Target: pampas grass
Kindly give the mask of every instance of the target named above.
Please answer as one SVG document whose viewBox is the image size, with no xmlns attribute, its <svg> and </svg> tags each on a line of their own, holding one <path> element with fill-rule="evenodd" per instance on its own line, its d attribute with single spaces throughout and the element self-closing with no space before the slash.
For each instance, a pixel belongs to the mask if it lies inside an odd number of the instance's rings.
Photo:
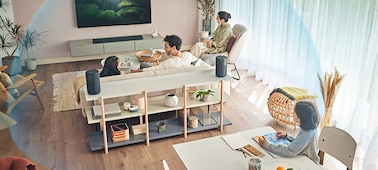
<svg viewBox="0 0 378 170">
<path fill-rule="evenodd" d="M 318 73 L 318 77 L 321 91 L 325 107 L 325 112 L 324 117 L 321 123 L 321 128 L 330 124 L 330 120 L 332 116 L 332 110 L 331 112 L 337 94 L 342 81 L 345 76 L 345 75 L 340 74 L 340 73 L 335 67 L 334 72 L 328 73 L 326 72 L 324 75 L 324 80 Z"/>
</svg>

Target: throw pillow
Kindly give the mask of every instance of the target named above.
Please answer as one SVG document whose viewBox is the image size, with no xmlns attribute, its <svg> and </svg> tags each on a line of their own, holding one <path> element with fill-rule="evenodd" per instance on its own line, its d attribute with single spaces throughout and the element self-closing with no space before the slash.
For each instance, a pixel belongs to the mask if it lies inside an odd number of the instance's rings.
<svg viewBox="0 0 378 170">
<path fill-rule="evenodd" d="M 227 46 L 226 51 L 229 53 L 233 45 L 236 40 L 237 36 L 236 38 L 236 35 L 232 35 L 229 39 Z"/>
<path fill-rule="evenodd" d="M 5 88 L 6 88 L 11 85 L 13 84 L 12 80 L 9 76 L 8 74 L 0 72 L 0 83 L 2 83 Z M 9 89 L 9 93 L 15 98 L 18 98 L 20 95 L 18 89 Z"/>
</svg>

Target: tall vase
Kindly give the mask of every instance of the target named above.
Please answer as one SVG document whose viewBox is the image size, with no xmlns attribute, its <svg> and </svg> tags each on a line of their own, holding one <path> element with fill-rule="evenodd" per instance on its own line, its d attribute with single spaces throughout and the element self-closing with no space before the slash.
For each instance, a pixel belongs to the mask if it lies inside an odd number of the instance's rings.
<svg viewBox="0 0 378 170">
<path fill-rule="evenodd" d="M 325 111 L 323 119 L 321 123 L 320 129 L 321 129 L 325 126 L 329 126 L 331 121 L 332 115 L 332 108 L 325 108 Z"/>
<path fill-rule="evenodd" d="M 210 36 L 211 34 L 211 20 L 205 20 L 204 18 L 202 25 L 202 31 L 208 31 Z"/>
</svg>

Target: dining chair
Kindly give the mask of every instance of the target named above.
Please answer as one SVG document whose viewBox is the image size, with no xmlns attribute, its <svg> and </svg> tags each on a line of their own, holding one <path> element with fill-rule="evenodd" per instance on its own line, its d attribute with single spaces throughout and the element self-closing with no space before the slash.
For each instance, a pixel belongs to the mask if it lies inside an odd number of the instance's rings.
<svg viewBox="0 0 378 170">
<path fill-rule="evenodd" d="M 324 127 L 323 127 L 320 133 L 318 141 L 319 146 L 319 150 L 320 164 L 323 166 L 325 153 L 326 153 L 334 158 L 335 158 L 342 163 L 347 167 L 347 170 L 351 170 L 353 167 L 353 162 L 355 154 L 356 148 L 356 143 L 353 137 L 345 131 L 336 127 L 330 126 L 326 126 Z"/>
<path fill-rule="evenodd" d="M 227 64 L 229 64 L 233 66 L 234 67 L 230 70 L 232 71 L 236 71 L 237 75 L 237 77 L 233 77 L 234 79 L 239 80 L 240 80 L 240 75 L 237 69 L 235 62 L 238 58 L 239 57 L 243 47 L 244 46 L 247 35 L 246 33 L 248 29 L 243 25 L 239 24 L 235 24 L 232 29 L 233 33 L 233 36 L 229 39 L 226 52 L 222 53 L 212 54 L 202 54 L 200 58 L 207 63 L 212 66 L 215 66 L 215 58 L 218 56 L 226 56 L 227 58 Z"/>
</svg>

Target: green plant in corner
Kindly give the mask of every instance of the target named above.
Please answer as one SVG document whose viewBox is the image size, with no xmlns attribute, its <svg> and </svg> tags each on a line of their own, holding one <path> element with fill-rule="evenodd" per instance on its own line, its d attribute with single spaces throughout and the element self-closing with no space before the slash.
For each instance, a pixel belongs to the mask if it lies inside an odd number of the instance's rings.
<svg viewBox="0 0 378 170">
<path fill-rule="evenodd" d="M 200 98 L 201 101 L 207 101 L 209 96 L 209 95 L 214 96 L 215 91 L 214 93 L 214 91 L 210 89 L 204 90 L 205 89 L 201 89 L 197 91 L 196 94 L 196 98 Z"/>
<path fill-rule="evenodd" d="M 4 52 L 5 56 L 0 56 L 2 60 L 2 64 L 8 66 L 8 68 L 4 71 L 10 75 L 18 74 L 18 73 L 22 72 L 21 62 L 20 57 L 15 55 L 16 52 L 18 48 L 22 38 L 23 32 L 21 28 L 21 25 L 15 22 L 11 19 L 6 16 L 9 14 L 8 10 L 11 6 L 11 3 L 7 0 L 0 0 L 0 47 L 3 52 Z"/>
<path fill-rule="evenodd" d="M 1 50 L 7 55 L 4 57 L 13 58 L 16 51 L 20 44 L 23 33 L 21 29 L 21 25 L 2 15 L 0 15 L 0 28 L 2 32 L 2 34 L 0 34 L 0 44 Z M 7 8 L 11 5 L 9 1 L 4 0 L 0 0 L 0 9 L 5 13 L 7 12 Z"/>
</svg>

